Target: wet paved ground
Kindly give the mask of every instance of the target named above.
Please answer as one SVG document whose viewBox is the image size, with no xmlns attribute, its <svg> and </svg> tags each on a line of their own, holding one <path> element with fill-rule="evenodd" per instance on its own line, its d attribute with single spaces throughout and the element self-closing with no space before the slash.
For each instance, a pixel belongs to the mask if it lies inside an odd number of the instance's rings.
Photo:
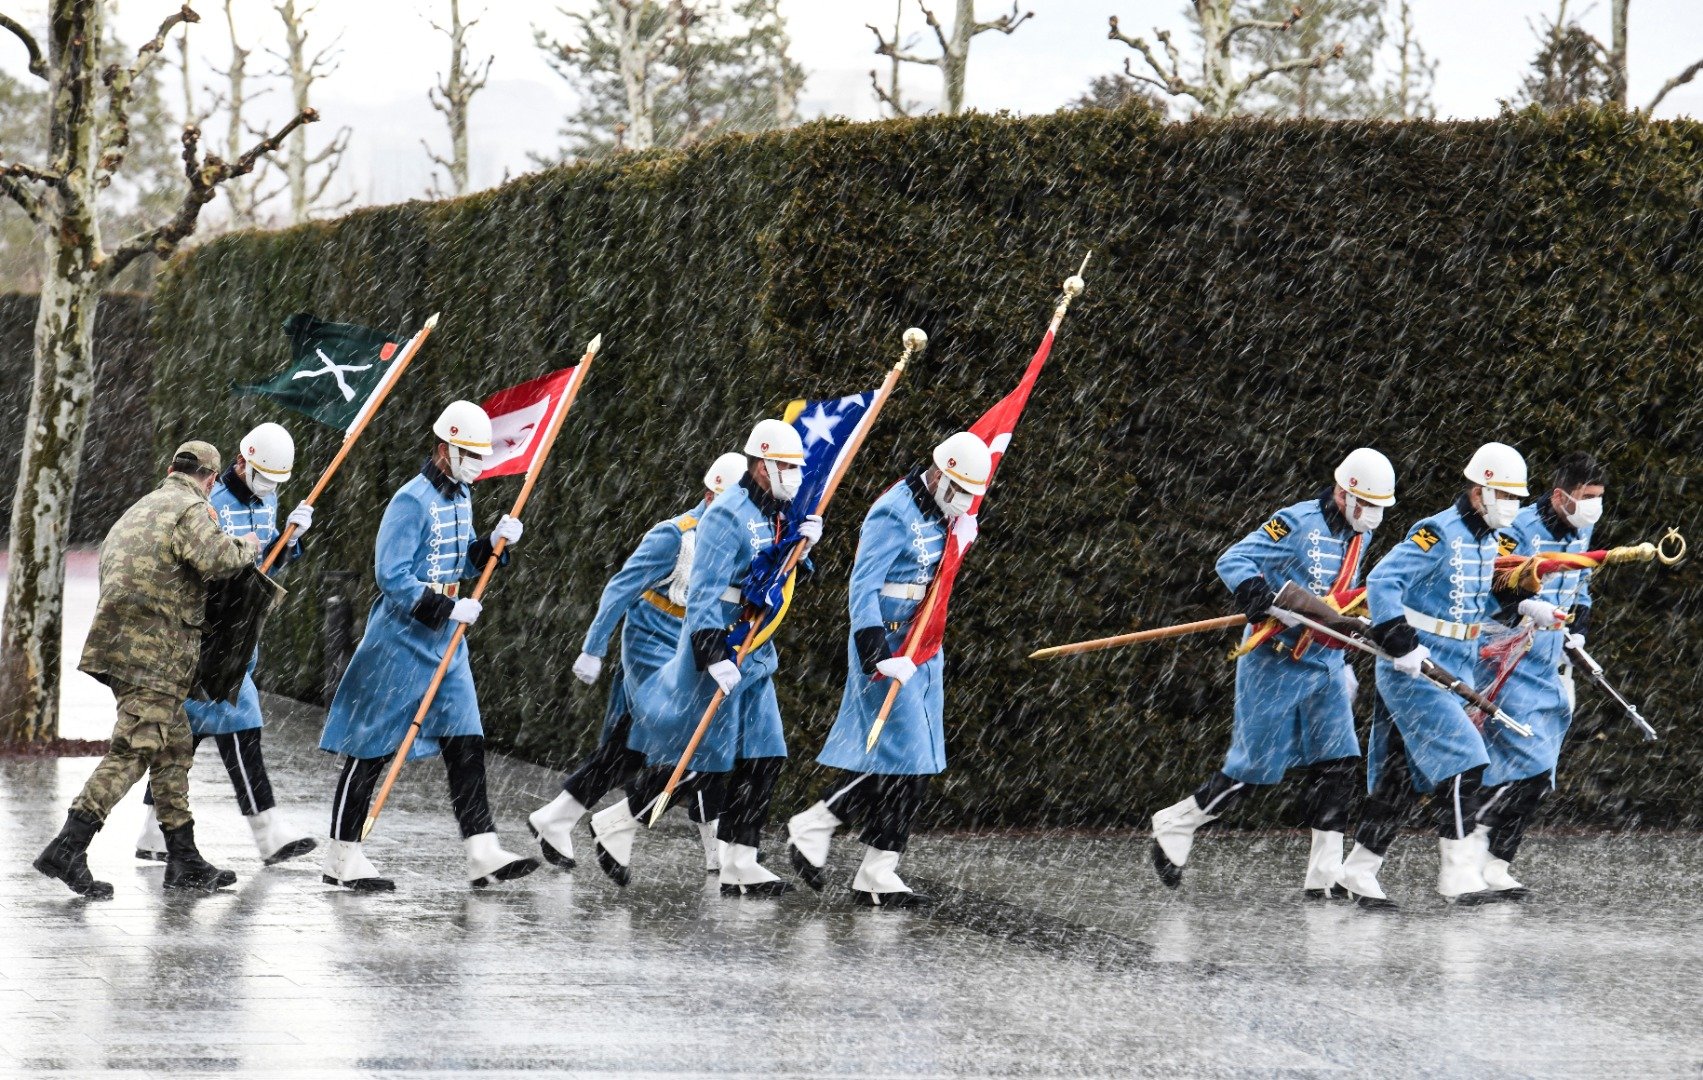
<svg viewBox="0 0 1703 1080">
<path fill-rule="evenodd" d="M 394 896 L 350 896 L 320 884 L 317 858 L 262 869 L 212 746 L 206 745 L 192 775 L 203 850 L 241 875 L 237 888 L 211 898 L 162 894 L 159 867 L 132 860 L 140 793 L 126 800 L 92 848 L 92 865 L 118 889 L 113 902 L 87 904 L 28 868 L 94 761 L 0 762 L 0 1075 L 439 1075 L 458 1074 L 692 1075 L 1593 1076 L 1697 1076 L 1703 1068 L 1698 1002 L 1703 999 L 1703 842 L 1694 836 L 1617 839 L 1538 836 L 1528 846 L 1527 878 L 1544 892 L 1528 904 L 1452 911 L 1428 893 L 1435 843 L 1417 835 L 1399 842 L 1387 882 L 1408 908 L 1389 915 L 1303 901 L 1294 887 L 1305 852 L 1302 835 L 1203 836 L 1183 889 L 1168 894 L 1147 869 L 1144 840 L 1133 836 L 921 837 L 904 870 L 939 885 L 947 901 L 933 916 L 852 909 L 837 892 L 769 901 L 722 899 L 702 872 L 696 837 L 679 818 L 643 841 L 634 886 L 621 893 L 590 865 L 477 892 L 467 888 L 439 765 L 410 767 L 370 846 L 375 864 L 399 880 Z M 317 714 L 275 700 L 268 744 L 285 813 L 321 831 L 334 778 L 331 759 L 313 750 Z M 498 759 L 491 774 L 500 827 L 513 846 L 524 845 L 524 813 L 554 794 L 554 776 Z M 836 861 L 848 882 L 856 845 L 840 844 Z"/>
</svg>

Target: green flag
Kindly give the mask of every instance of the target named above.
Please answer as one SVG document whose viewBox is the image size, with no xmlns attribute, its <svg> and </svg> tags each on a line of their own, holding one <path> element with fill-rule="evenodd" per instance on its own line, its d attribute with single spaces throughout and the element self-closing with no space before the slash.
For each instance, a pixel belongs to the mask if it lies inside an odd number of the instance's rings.
<svg viewBox="0 0 1703 1080">
<path fill-rule="evenodd" d="M 400 344 L 381 332 L 353 324 L 325 322 L 305 312 L 288 316 L 283 327 L 291 342 L 292 367 L 262 383 L 232 386 L 236 394 L 262 396 L 332 427 L 348 430 L 354 426 L 374 393 L 392 373 L 391 360 L 398 355 Z"/>
</svg>

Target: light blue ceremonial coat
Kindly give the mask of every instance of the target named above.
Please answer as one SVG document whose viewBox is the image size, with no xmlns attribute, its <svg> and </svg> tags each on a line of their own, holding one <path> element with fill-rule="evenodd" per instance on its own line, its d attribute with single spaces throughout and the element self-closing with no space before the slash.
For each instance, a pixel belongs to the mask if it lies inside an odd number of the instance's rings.
<svg viewBox="0 0 1703 1080">
<path fill-rule="evenodd" d="M 628 746 L 645 754 L 650 765 L 666 765 L 678 761 L 717 687 L 713 679 L 696 667 L 690 636 L 699 630 L 732 628 L 742 617 L 743 603 L 723 599 L 725 594 L 740 587 L 755 555 L 775 543 L 776 518 L 767 516 L 753 500 L 750 477 L 717 497 L 699 522 L 685 616 L 671 656 L 652 679 L 626 684 L 634 719 Z M 728 772 L 736 759 L 786 756 L 786 746 L 771 677 L 779 661 L 772 639 L 751 653 L 741 666 L 742 680 L 720 707 L 691 762 L 692 771 Z"/>
<path fill-rule="evenodd" d="M 1567 630 L 1538 630 L 1533 637 L 1531 649 L 1513 669 L 1496 700 L 1502 708 L 1533 728 L 1533 736 L 1525 739 L 1494 723 L 1484 732 L 1489 761 L 1484 780 L 1492 786 L 1549 773 L 1552 780 L 1573 710 L 1567 679 L 1561 669 L 1568 665 L 1563 652 Z M 1512 553 L 1525 556 L 1590 550 L 1591 529 L 1575 530 L 1555 514 L 1547 499 L 1522 510 L 1512 526 L 1502 534 L 1516 542 Z M 1592 602 L 1589 589 L 1590 569 L 1564 571 L 1544 578 L 1539 596 L 1564 611 L 1588 609 Z M 1477 685 L 1487 686 L 1495 673 L 1487 666 Z"/>
<path fill-rule="evenodd" d="M 1463 495 L 1453 507 L 1419 522 L 1367 575 L 1369 608 L 1374 626 L 1405 617 L 1406 608 L 1451 623 L 1483 625 L 1500 608 L 1491 591 L 1495 560 L 1500 552 L 1497 534 L 1488 528 Z M 1467 715 L 1460 697 L 1422 677 L 1411 677 L 1396 670 L 1389 661 L 1380 659 L 1375 664 L 1376 688 L 1391 717 L 1375 716 L 1368 746 L 1368 788 L 1374 788 L 1388 752 L 1390 719 L 1404 741 L 1414 787 L 1428 792 L 1443 781 L 1488 762 L 1483 736 Z M 1418 629 L 1418 641 L 1430 649 L 1431 659 L 1451 674 L 1470 681 L 1477 671 L 1480 639 L 1459 640 Z"/>
<path fill-rule="evenodd" d="M 1353 713 L 1352 683 L 1342 651 L 1312 644 L 1299 660 L 1289 658 L 1301 632 L 1290 628 L 1237 660 L 1233 736 L 1222 772 L 1238 781 L 1251 784 L 1276 784 L 1289 768 L 1360 755 Z M 1215 566 L 1220 580 L 1231 590 L 1250 578 L 1262 576 L 1274 592 L 1293 581 L 1319 596 L 1327 594 L 1337 578 L 1354 532 L 1327 493 L 1323 498 L 1287 506 L 1224 552 Z M 1363 542 L 1350 583 L 1357 582 L 1366 547 Z"/>
<path fill-rule="evenodd" d="M 608 739 L 617 724 L 630 710 L 625 687 L 650 681 L 673 654 L 683 620 L 646 597 L 648 591 L 666 598 L 679 566 L 684 538 L 694 529 L 709 503 L 701 501 L 693 510 L 654 525 L 602 591 L 597 611 L 586 633 L 581 651 L 600 658 L 606 655 L 617 624 L 621 624 L 621 666 L 613 673 L 600 741 Z"/>
<path fill-rule="evenodd" d="M 277 521 L 278 498 L 275 490 L 263 496 L 255 495 L 230 467 L 211 490 L 209 498 L 223 531 L 235 537 L 255 535 L 261 544 L 257 564 L 261 563 L 280 532 Z M 263 724 L 258 691 L 253 678 L 259 657 L 258 647 L 247 666 L 236 703 L 187 700 L 184 705 L 194 736 L 215 736 L 258 728 Z M 275 576 L 287 562 L 292 562 L 303 554 L 299 540 L 293 542 L 270 573 Z"/>
<path fill-rule="evenodd" d="M 449 586 L 482 571 L 467 555 L 475 537 L 468 486 L 452 483 L 430 464 L 394 494 L 382 519 L 375 545 L 375 575 L 381 594 L 370 610 L 364 634 L 333 697 L 320 749 L 364 759 L 392 754 L 401 743 L 454 631 L 453 620 L 434 630 L 412 614 L 429 586 Z M 411 761 L 438 754 L 438 737 L 484 734 L 465 640 L 459 647 L 408 755 Z"/>
<path fill-rule="evenodd" d="M 865 751 L 868 734 L 892 684 L 865 674 L 855 638 L 859 629 L 882 627 L 890 654 L 899 654 L 921 600 L 883 596 L 880 588 L 888 583 L 926 587 L 932 581 L 945 549 L 946 525 L 931 496 L 907 479 L 891 487 L 872 505 L 863 524 L 848 587 L 851 632 L 847 644 L 848 673 L 838 714 L 817 761 L 823 765 L 861 773 L 901 775 L 936 775 L 946 766 L 943 721 L 943 652 L 936 652 L 900 690 L 873 753 Z"/>
</svg>

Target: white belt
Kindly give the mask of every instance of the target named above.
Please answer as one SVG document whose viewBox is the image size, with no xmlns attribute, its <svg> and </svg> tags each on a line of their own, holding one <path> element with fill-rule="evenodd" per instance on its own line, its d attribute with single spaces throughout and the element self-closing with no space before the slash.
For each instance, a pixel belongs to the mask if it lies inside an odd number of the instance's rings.
<svg viewBox="0 0 1703 1080">
<path fill-rule="evenodd" d="M 1445 621 L 1404 606 L 1405 621 L 1414 628 L 1442 637 L 1458 640 L 1471 640 L 1477 638 L 1481 631 L 1481 623 L 1462 623 Z"/>
<path fill-rule="evenodd" d="M 740 587 L 731 585 L 725 589 L 720 599 L 724 602 L 731 603 L 743 603 L 743 593 Z"/>
<path fill-rule="evenodd" d="M 926 595 L 928 590 L 926 585 L 889 582 L 883 584 L 880 588 L 880 594 L 886 597 L 903 600 L 921 601 Z"/>
</svg>

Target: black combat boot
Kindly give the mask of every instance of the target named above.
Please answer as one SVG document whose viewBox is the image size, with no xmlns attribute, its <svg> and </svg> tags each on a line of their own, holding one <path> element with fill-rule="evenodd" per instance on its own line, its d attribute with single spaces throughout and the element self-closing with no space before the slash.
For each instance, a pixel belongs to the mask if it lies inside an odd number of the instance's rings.
<svg viewBox="0 0 1703 1080">
<path fill-rule="evenodd" d="M 34 868 L 44 875 L 63 881 L 73 892 L 91 899 L 109 899 L 114 895 L 111 883 L 94 879 L 87 865 L 86 854 L 89 845 L 102 823 L 94 818 L 71 810 L 60 832 L 33 862 Z"/>
<path fill-rule="evenodd" d="M 235 883 L 237 879 L 234 872 L 217 868 L 208 863 L 200 854 L 195 843 L 192 822 L 174 829 L 163 829 L 168 855 L 163 884 L 165 889 L 192 889 L 210 892 Z"/>
</svg>

